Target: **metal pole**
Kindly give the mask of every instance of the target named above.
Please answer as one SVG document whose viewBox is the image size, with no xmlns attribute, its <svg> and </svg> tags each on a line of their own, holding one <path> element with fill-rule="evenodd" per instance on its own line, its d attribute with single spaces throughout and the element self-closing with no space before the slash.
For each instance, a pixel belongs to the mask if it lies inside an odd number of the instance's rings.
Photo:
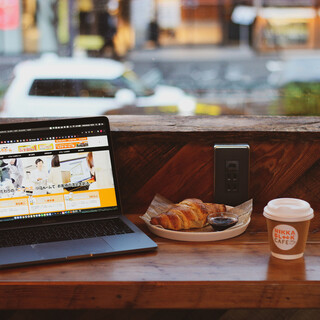
<svg viewBox="0 0 320 320">
<path fill-rule="evenodd" d="M 245 49 L 249 48 L 249 27 L 248 25 L 244 25 L 240 24 L 240 47 L 241 49 Z"/>
</svg>

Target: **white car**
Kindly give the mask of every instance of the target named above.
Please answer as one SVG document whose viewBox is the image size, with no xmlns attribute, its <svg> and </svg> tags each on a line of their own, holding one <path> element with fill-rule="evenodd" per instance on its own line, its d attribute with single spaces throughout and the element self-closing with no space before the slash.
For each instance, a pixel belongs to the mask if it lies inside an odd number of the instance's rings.
<svg viewBox="0 0 320 320">
<path fill-rule="evenodd" d="M 14 78 L 4 96 L 1 117 L 51 117 L 88 116 L 115 113 L 171 113 L 183 115 L 191 115 L 195 113 L 196 103 L 194 98 L 185 94 L 183 90 L 175 87 L 160 85 L 152 89 L 145 87 L 132 71 L 126 69 L 124 64 L 113 60 L 98 58 L 62 58 L 50 55 L 38 59 L 21 62 L 14 68 Z"/>
</svg>

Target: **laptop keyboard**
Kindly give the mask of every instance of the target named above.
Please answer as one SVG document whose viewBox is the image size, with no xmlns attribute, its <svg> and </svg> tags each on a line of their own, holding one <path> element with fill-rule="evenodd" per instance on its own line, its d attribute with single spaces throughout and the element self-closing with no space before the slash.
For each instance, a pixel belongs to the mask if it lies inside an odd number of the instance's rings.
<svg viewBox="0 0 320 320">
<path fill-rule="evenodd" d="M 68 223 L 60 225 L 56 225 L 26 228 L 0 231 L 0 247 L 8 247 L 43 243 L 79 239 L 124 234 L 133 232 L 120 218 L 113 218 L 111 219 L 91 221 L 72 223 Z"/>
</svg>

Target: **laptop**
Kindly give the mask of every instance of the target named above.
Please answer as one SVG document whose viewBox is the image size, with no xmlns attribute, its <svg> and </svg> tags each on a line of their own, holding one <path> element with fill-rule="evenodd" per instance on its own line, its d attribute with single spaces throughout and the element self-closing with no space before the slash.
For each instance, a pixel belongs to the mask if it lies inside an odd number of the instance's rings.
<svg viewBox="0 0 320 320">
<path fill-rule="evenodd" d="M 145 234 L 123 215 L 121 207 L 108 119 L 102 116 L 98 117 L 63 119 L 47 121 L 0 124 L 0 268 L 40 263 L 96 257 L 122 253 L 143 251 L 156 249 L 157 245 Z"/>
</svg>

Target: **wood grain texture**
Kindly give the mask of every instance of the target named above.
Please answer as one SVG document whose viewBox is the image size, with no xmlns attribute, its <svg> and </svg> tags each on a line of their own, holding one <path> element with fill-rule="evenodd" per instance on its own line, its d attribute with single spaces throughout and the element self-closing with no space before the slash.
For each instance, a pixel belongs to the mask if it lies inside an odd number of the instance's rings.
<svg viewBox="0 0 320 320">
<path fill-rule="evenodd" d="M 201 309 L 224 308 L 318 308 L 320 304 L 320 204 L 319 200 L 320 180 L 320 118 L 250 117 L 219 117 L 205 118 L 110 116 L 122 201 L 128 217 L 158 243 L 158 251 L 106 257 L 96 259 L 10 269 L 0 271 L 0 309 L 158 309 L 177 309 L 188 308 Z M 250 193 L 255 202 L 252 220 L 246 232 L 238 237 L 222 241 L 197 243 L 173 241 L 153 236 L 139 217 L 146 209 L 155 194 L 159 193 L 176 202 L 188 197 L 197 197 L 205 201 L 213 201 L 213 144 L 218 143 L 235 143 L 248 142 L 251 148 L 250 183 Z M 262 215 L 263 208 L 267 201 L 278 196 L 300 197 L 311 202 L 316 214 L 312 221 L 304 258 L 291 261 L 284 261 L 271 257 L 267 236 L 265 219 Z"/>
<path fill-rule="evenodd" d="M 112 116 L 110 120 L 115 148 L 122 202 L 127 210 L 137 205 L 147 207 L 157 192 L 177 203 L 186 197 L 197 197 L 205 201 L 214 201 L 214 168 L 213 145 L 221 143 L 248 143 L 250 147 L 250 196 L 256 201 L 265 203 L 276 197 L 296 197 L 311 201 L 319 199 L 320 182 L 318 170 L 320 155 L 320 118 L 316 117 L 307 118 L 297 117 L 221 117 L 204 118 L 198 117 L 165 117 L 161 116 L 131 117 L 124 117 Z"/>
<path fill-rule="evenodd" d="M 250 187 L 252 197 L 258 201 L 262 201 L 266 202 L 277 197 L 295 197 L 302 198 L 308 201 L 314 201 L 318 199 L 318 189 L 320 185 L 313 183 L 313 185 L 309 184 L 306 180 L 309 175 L 308 172 L 313 171 L 319 161 L 319 152 L 320 144 L 316 142 L 293 142 L 286 141 L 274 143 L 266 142 L 252 146 L 250 176 L 251 176 Z M 304 185 L 300 181 L 305 181 Z"/>
<path fill-rule="evenodd" d="M 80 284 L 76 286 L 72 284 L 46 283 L 39 284 L 35 283 L 14 286 L 5 284 L 0 286 L 1 293 L 0 304 L 3 309 L 104 309 L 163 309 L 179 309 L 258 308 L 315 308 L 319 306 L 319 294 L 320 286 L 319 282 L 299 283 L 262 283 L 253 281 L 249 282 L 217 282 L 198 282 L 185 284 L 180 282 L 150 282 L 135 283 L 134 287 L 121 283 L 109 283 L 108 286 L 95 283 Z M 9 300 L 4 297 L 14 295 L 16 299 Z"/>
<path fill-rule="evenodd" d="M 208 117 L 190 116 L 192 117 L 170 116 L 140 116 L 128 115 L 126 116 L 109 116 L 111 126 L 113 131 L 134 132 L 187 132 L 195 134 L 209 132 L 250 132 L 254 133 L 258 132 L 265 133 L 269 132 L 274 133 L 297 133 L 299 134 L 309 132 L 320 132 L 320 117 L 296 117 L 274 116 L 228 116 Z"/>
<path fill-rule="evenodd" d="M 197 243 L 173 241 L 157 237 L 150 233 L 137 212 L 128 215 L 131 220 L 156 241 L 159 246 L 157 252 L 140 253 L 64 263 L 34 266 L 4 270 L 0 271 L 0 309 L 120 309 L 146 309 L 160 308 L 169 309 L 192 308 L 196 309 L 227 308 L 313 308 L 319 307 L 320 287 L 320 260 L 319 253 L 320 247 L 319 218 L 312 220 L 310 232 L 304 258 L 291 261 L 284 261 L 271 257 L 267 237 L 265 220 L 261 213 L 264 205 L 256 205 L 250 225 L 245 233 L 237 237 L 221 241 Z M 318 217 L 320 205 L 315 203 L 316 216 Z"/>
</svg>

